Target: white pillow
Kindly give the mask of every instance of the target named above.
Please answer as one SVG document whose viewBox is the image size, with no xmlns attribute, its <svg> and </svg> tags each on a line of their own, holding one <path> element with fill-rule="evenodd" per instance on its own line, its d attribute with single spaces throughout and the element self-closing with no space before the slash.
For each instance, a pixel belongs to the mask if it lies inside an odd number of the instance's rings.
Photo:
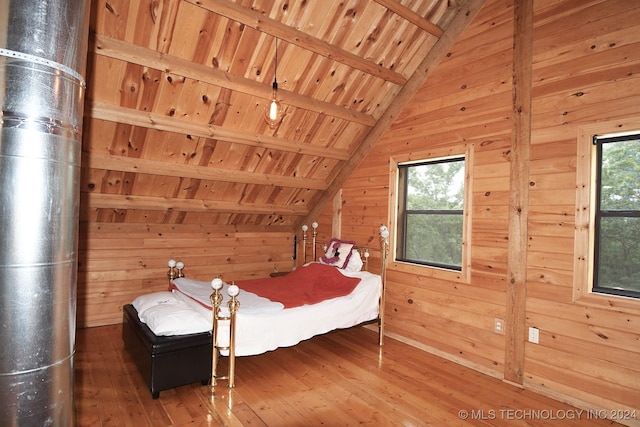
<svg viewBox="0 0 640 427">
<path fill-rule="evenodd" d="M 161 291 L 142 295 L 135 298 L 132 304 L 138 313 L 139 318 L 143 312 L 152 307 L 157 305 L 166 304 L 173 304 L 177 303 L 177 300 L 171 291 Z"/>
<path fill-rule="evenodd" d="M 139 319 L 144 323 L 158 336 L 180 335 L 198 333 L 210 331 L 212 326 L 211 320 L 204 317 L 185 303 L 177 299 L 173 293 L 169 291 L 162 291 L 138 296 L 132 303 L 138 314 Z"/>
<path fill-rule="evenodd" d="M 356 249 L 352 249 L 352 253 L 346 266 L 343 270 L 353 272 L 357 272 L 361 271 L 364 264 L 361 258 L 359 251 Z"/>
<path fill-rule="evenodd" d="M 161 336 L 180 335 L 198 333 L 210 331 L 212 327 L 211 321 L 207 320 L 197 312 L 182 302 L 175 305 L 171 304 L 165 304 L 157 305 L 146 310 L 143 315 L 144 319 L 142 319 L 156 335 Z"/>
</svg>

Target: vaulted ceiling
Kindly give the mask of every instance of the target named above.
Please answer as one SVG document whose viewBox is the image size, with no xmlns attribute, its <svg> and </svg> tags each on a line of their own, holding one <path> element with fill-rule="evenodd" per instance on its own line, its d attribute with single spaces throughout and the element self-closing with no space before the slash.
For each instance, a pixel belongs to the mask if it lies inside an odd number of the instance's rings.
<svg viewBox="0 0 640 427">
<path fill-rule="evenodd" d="M 294 226 L 320 213 L 451 47 L 483 2 L 474 0 L 93 0 L 84 127 L 81 194 L 81 221 Z M 264 117 L 276 71 L 284 116 L 273 129 Z"/>
</svg>

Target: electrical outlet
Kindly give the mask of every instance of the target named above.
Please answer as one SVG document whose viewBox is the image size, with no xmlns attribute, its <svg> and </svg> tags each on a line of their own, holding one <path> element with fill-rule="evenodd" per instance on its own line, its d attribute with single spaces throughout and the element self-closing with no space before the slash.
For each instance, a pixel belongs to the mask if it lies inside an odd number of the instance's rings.
<svg viewBox="0 0 640 427">
<path fill-rule="evenodd" d="M 504 328 L 504 320 L 499 318 L 494 318 L 494 332 L 499 334 L 503 334 L 505 333 Z"/>
<path fill-rule="evenodd" d="M 538 329 L 534 327 L 529 327 L 529 339 L 528 337 L 529 342 L 537 344 L 539 343 L 539 329 Z"/>
</svg>

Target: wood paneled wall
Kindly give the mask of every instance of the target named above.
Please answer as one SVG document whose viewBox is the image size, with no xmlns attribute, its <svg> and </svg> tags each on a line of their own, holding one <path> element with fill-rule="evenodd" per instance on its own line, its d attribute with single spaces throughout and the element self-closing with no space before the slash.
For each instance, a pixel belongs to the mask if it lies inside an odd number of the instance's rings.
<svg viewBox="0 0 640 427">
<path fill-rule="evenodd" d="M 169 225 L 125 223 L 120 224 L 83 222 L 80 226 L 77 311 L 78 327 L 91 327 L 122 322 L 122 306 L 141 294 L 166 290 L 168 285 L 167 274 L 167 262 L 170 258 L 185 262 L 185 276 L 195 280 L 208 281 L 219 275 L 226 281 L 240 280 L 266 276 L 275 271 L 291 271 L 293 266 L 294 232 L 288 227 L 245 226 L 241 227 L 205 225 Z M 334 236 L 331 224 L 333 214 L 330 210 L 318 218 L 319 223 L 316 248 L 317 258 L 322 255 L 323 245 Z M 378 272 L 380 268 L 379 241 L 375 240 L 378 231 L 373 230 L 367 238 L 359 239 L 358 244 L 371 248 L 370 271 Z M 302 231 L 297 229 L 296 266 L 303 262 Z M 307 261 L 311 261 L 313 255 L 311 225 L 309 223 Z"/>
<path fill-rule="evenodd" d="M 590 144 L 590 139 L 579 138 L 581 127 L 611 121 L 610 131 L 621 129 L 629 117 L 637 119 L 640 114 L 640 36 L 637 23 L 640 16 L 640 6 L 637 2 L 603 1 L 587 4 L 542 2 L 536 9 L 534 25 L 534 47 L 532 132 L 527 307 L 527 325 L 541 329 L 540 345 L 527 344 L 525 382 L 529 387 L 573 396 L 591 404 L 612 409 L 640 409 L 640 301 L 629 301 L 624 310 L 619 307 L 625 298 L 599 296 L 599 305 L 593 306 L 573 297 L 574 279 L 573 268 L 579 257 L 575 240 L 576 213 L 584 207 L 576 205 L 578 144 Z"/>
<path fill-rule="evenodd" d="M 277 231 L 272 228 L 268 231 L 263 227 L 246 227 L 181 225 L 116 224 L 108 223 L 81 223 L 79 235 L 78 302 L 78 327 L 88 327 L 122 322 L 122 306 L 143 293 L 166 290 L 168 286 L 167 273 L 167 261 L 172 258 L 185 262 L 185 275 L 193 280 L 209 281 L 218 275 L 228 281 L 268 276 L 276 268 L 281 271 L 291 271 L 293 251 L 293 233 L 288 227 Z"/>
<path fill-rule="evenodd" d="M 534 1 L 531 137 L 529 173 L 527 237 L 521 248 L 510 247 L 509 222 L 513 119 L 514 11 L 512 0 L 489 0 L 469 28 L 342 190 L 342 235 L 362 237 L 389 218 L 389 161 L 393 156 L 429 157 L 431 152 L 473 143 L 471 280 L 467 284 L 425 268 L 407 268 L 391 262 L 388 270 L 387 331 L 402 340 L 503 379 L 511 345 L 524 348 L 523 386 L 589 409 L 634 410 L 640 415 L 640 301 L 627 302 L 622 309 L 614 297 L 601 297 L 606 303 L 595 305 L 573 300 L 574 285 L 577 145 L 580 127 L 601 122 L 620 120 L 640 115 L 640 3 L 618 1 Z M 494 333 L 494 318 L 507 318 L 508 256 L 510 250 L 526 251 L 526 288 L 525 327 L 540 328 L 540 344 L 507 341 L 508 335 Z M 637 426 L 637 421 L 627 417 L 622 423 Z M 507 323 L 507 329 L 520 326 Z"/>
</svg>

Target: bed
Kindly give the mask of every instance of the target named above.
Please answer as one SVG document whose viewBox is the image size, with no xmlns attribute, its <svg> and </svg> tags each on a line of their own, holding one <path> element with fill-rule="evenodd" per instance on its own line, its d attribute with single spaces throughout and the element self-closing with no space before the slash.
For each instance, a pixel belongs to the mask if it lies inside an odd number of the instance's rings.
<svg viewBox="0 0 640 427">
<path fill-rule="evenodd" d="M 155 399 L 161 390 L 199 381 L 216 385 L 218 380 L 226 379 L 229 387 L 233 387 L 235 382 L 235 357 L 257 355 L 283 347 L 292 346 L 302 341 L 333 330 L 377 321 L 379 329 L 379 345 L 383 344 L 384 328 L 384 267 L 379 275 L 367 271 L 369 249 L 356 247 L 354 243 L 333 239 L 323 249 L 323 255 L 318 259 L 304 264 L 288 274 L 270 278 L 226 282 L 219 278 L 208 281 L 196 281 L 183 276 L 184 263 L 169 262 L 169 289 L 140 296 L 124 307 L 123 334 L 126 349 L 137 359 L 137 364 Z M 172 365 L 186 367 L 187 371 L 168 382 L 159 361 L 166 357 L 170 352 Z M 381 265 L 383 266 L 388 248 L 386 226 L 381 228 Z M 218 371 L 219 357 L 228 357 L 228 372 L 222 376 Z M 208 351 L 205 359 L 201 347 L 205 341 Z M 154 347 L 153 342 L 159 340 L 164 341 L 162 346 Z"/>
</svg>

